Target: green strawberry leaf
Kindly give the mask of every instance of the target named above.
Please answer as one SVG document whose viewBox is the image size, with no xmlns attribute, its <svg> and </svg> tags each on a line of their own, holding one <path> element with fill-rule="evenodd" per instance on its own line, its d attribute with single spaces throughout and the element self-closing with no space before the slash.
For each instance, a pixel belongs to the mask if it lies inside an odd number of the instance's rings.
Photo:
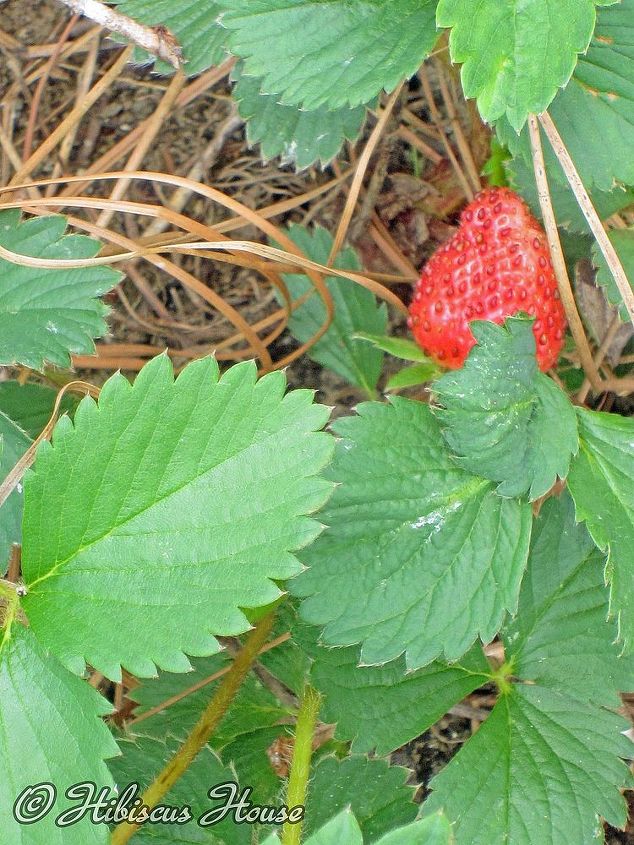
<svg viewBox="0 0 634 845">
<path fill-rule="evenodd" d="M 332 295 L 335 309 L 334 318 L 327 331 L 309 351 L 308 356 L 364 390 L 369 395 L 373 395 L 382 370 L 383 356 L 381 351 L 354 337 L 360 332 L 384 333 L 387 323 L 387 312 L 384 305 L 378 306 L 374 295 L 363 287 L 345 279 L 329 276 L 325 282 Z M 326 318 L 326 309 L 320 296 L 315 293 L 292 313 L 288 327 L 293 336 L 302 343 L 313 337 Z M 333 239 L 326 229 L 319 227 L 309 230 L 299 225 L 290 225 L 288 235 L 310 260 L 323 264 L 327 262 Z M 305 275 L 285 274 L 284 280 L 294 301 L 313 288 Z M 353 248 L 345 248 L 338 257 L 334 264 L 338 269 L 360 270 L 360 263 Z"/>
<path fill-rule="evenodd" d="M 605 288 L 607 298 L 610 303 L 619 307 L 619 313 L 624 322 L 629 322 L 628 312 L 612 274 L 602 253 L 595 242 L 592 249 L 593 262 L 597 269 L 597 283 Z M 634 288 L 634 228 L 621 230 L 613 230 L 609 232 L 609 237 L 618 255 L 630 284 Z"/>
<path fill-rule="evenodd" d="M 606 579 L 611 586 L 610 601 L 610 612 L 618 617 L 619 636 L 629 652 L 634 646 L 634 573 L 632 551 L 634 544 L 634 420 L 616 415 L 577 409 L 580 435 L 580 450 L 571 466 L 568 484 L 576 506 L 577 518 L 586 522 L 589 531 L 598 547 L 608 552 Z"/>
<path fill-rule="evenodd" d="M 259 656 L 258 663 L 263 666 L 298 697 L 303 693 L 310 668 L 311 660 L 306 651 L 305 644 L 297 641 L 294 636 Z M 297 603 L 287 599 L 279 607 L 276 614 L 276 619 L 272 637 L 274 639 L 293 631 L 298 622 L 298 614 Z"/>
<path fill-rule="evenodd" d="M 15 419 L 5 412 L 2 403 L 2 397 L 0 393 L 0 480 L 4 480 L 7 475 L 31 444 L 32 440 Z M 0 573 L 4 574 L 7 570 L 11 547 L 13 543 L 19 543 L 21 538 L 21 526 L 23 502 L 23 486 L 20 482 L 0 508 Z"/>
<path fill-rule="evenodd" d="M 217 20 L 222 6 L 214 0 L 207 0 L 203 3 L 198 0 L 179 0 L 178 4 L 170 0 L 113 0 L 120 12 L 147 26 L 165 25 L 176 38 L 182 50 L 184 63 L 183 70 L 189 77 L 200 73 L 213 65 L 220 64 L 226 56 L 225 47 L 227 34 Z M 135 48 L 134 61 L 144 63 L 155 63 L 155 71 L 162 74 L 171 74 L 175 71 L 171 65 L 152 56 L 139 48 Z"/>
<path fill-rule="evenodd" d="M 213 751 L 206 746 L 196 757 L 181 777 L 161 800 L 161 804 L 179 808 L 189 806 L 191 820 L 183 824 L 149 823 L 141 826 L 134 836 L 135 840 L 156 845 L 226 845 L 251 845 L 250 824 L 236 824 L 231 813 L 212 826 L 199 826 L 198 820 L 227 801 L 207 798 L 208 791 L 223 784 L 235 783 L 234 773 L 222 763 Z M 140 794 L 149 786 L 168 761 L 179 750 L 179 743 L 172 739 L 163 742 L 147 737 L 134 740 L 121 738 L 118 743 L 123 755 L 110 762 L 110 767 L 120 796 L 130 784 L 139 783 Z"/>
<path fill-rule="evenodd" d="M 423 819 L 418 820 L 409 825 L 397 829 L 387 834 L 378 841 L 377 845 L 452 845 L 453 839 L 450 825 L 446 816 L 441 813 L 435 813 Z"/>
<path fill-rule="evenodd" d="M 441 813 L 437 813 L 430 816 L 394 830 L 377 840 L 376 845 L 451 845 L 452 840 L 450 827 L 447 818 Z M 362 845 L 364 841 L 361 830 L 350 808 L 345 808 L 341 813 L 332 819 L 306 840 L 306 845 Z M 264 845 L 277 845 L 279 838 L 273 833 L 264 843 Z"/>
<path fill-rule="evenodd" d="M 631 756 L 632 744 L 622 733 L 627 721 L 606 708 L 617 705 L 620 686 L 632 677 L 633 662 L 620 659 L 613 644 L 615 626 L 606 622 L 607 601 L 601 573 L 601 559 L 582 526 L 575 525 L 572 502 L 567 495 L 547 501 L 536 521 L 527 576 L 523 582 L 518 617 L 504 632 L 506 656 L 513 677 L 505 679 L 499 701 L 485 723 L 432 782 L 433 794 L 423 808 L 431 812 L 442 808 L 451 822 L 457 845 L 535 845 L 574 845 L 595 840 L 599 814 L 618 828 L 626 822 L 626 808 L 620 789 L 628 779 L 628 771 L 621 759 Z"/>
<path fill-rule="evenodd" d="M 107 329 L 104 318 L 109 309 L 97 298 L 112 288 L 122 276 L 108 267 L 95 267 L 70 270 L 52 270 L 22 266 L 0 259 L 0 364 L 20 364 L 41 370 L 47 362 L 64 367 L 70 366 L 70 353 L 89 354 L 94 351 L 93 338 L 103 335 Z M 94 257 L 99 249 L 98 241 L 81 235 L 65 235 L 66 219 L 58 214 L 21 221 L 19 210 L 0 211 L 0 244 L 11 251 L 34 257 L 50 259 L 79 259 Z"/>
<path fill-rule="evenodd" d="M 311 835 L 306 841 L 306 845 L 339 845 L 339 843 L 346 843 L 346 845 L 363 845 L 363 835 L 358 823 L 351 809 L 348 807 L 342 810 L 339 814 L 329 821 L 324 824 L 319 830 Z"/>
<path fill-rule="evenodd" d="M 46 646 L 75 672 L 82 672 L 85 660 L 108 677 L 119 678 L 121 663 L 138 676 L 154 676 L 157 666 L 168 671 L 185 671 L 190 667 L 184 653 L 202 657 L 219 650 L 213 634 L 230 635 L 245 632 L 251 625 L 240 608 L 262 607 L 281 594 L 273 579 L 286 579 L 302 568 L 292 552 L 312 541 L 322 526 L 306 516 L 318 508 L 328 496 L 331 485 L 317 476 L 331 454 L 331 436 L 317 431 L 327 420 L 329 410 L 314 404 L 312 391 L 300 390 L 285 394 L 285 376 L 277 371 L 256 382 L 256 365 L 247 363 L 230 368 L 219 380 L 217 363 L 208 357 L 187 365 L 175 382 L 168 357 L 160 355 L 141 370 L 132 387 L 120 374 L 110 378 L 102 389 L 98 404 L 86 397 L 76 411 L 74 425 L 65 417 L 57 423 L 51 443 L 43 443 L 26 481 L 22 565 L 29 592 L 23 603 L 32 629 Z"/>
<path fill-rule="evenodd" d="M 111 711 L 110 705 L 84 681 L 71 674 L 44 651 L 31 631 L 16 622 L 0 644 L 0 782 L 0 827 L 4 841 L 13 845 L 106 845 L 107 827 L 93 824 L 87 819 L 66 828 L 57 827 L 54 822 L 58 815 L 77 802 L 65 798 L 64 792 L 77 782 L 92 781 L 103 788 L 113 783 L 103 760 L 118 753 L 117 747 L 100 717 Z M 56 791 L 56 800 L 47 816 L 30 824 L 18 824 L 13 814 L 14 803 L 30 787 L 32 792 L 24 796 L 21 805 L 23 818 L 29 819 L 29 794 L 34 805 L 36 796 L 47 797 L 41 784 L 52 784 Z"/>
<path fill-rule="evenodd" d="M 357 753 L 374 751 L 379 755 L 385 755 L 423 733 L 455 704 L 471 692 L 489 681 L 489 667 L 480 647 L 476 646 L 457 663 L 449 664 L 436 661 L 414 672 L 407 672 L 403 657 L 381 667 L 358 666 L 358 648 L 325 648 L 314 644 L 308 648 L 314 661 L 311 672 L 311 684 L 325 696 L 319 716 L 325 723 L 336 723 L 336 737 L 353 741 L 353 748 Z M 303 625 L 294 632 L 303 643 L 308 635 L 314 640 L 316 630 Z"/>
<path fill-rule="evenodd" d="M 0 408 L 2 412 L 15 421 L 31 440 L 35 439 L 42 431 L 49 420 L 52 413 L 57 395 L 57 390 L 34 383 L 21 384 L 17 381 L 11 380 L 0 383 Z M 73 412 L 78 403 L 78 399 L 66 393 L 61 401 L 59 408 L 59 414 Z"/>
<path fill-rule="evenodd" d="M 431 49 L 437 37 L 435 22 L 436 0 L 396 0 L 386 3 L 381 0 L 220 0 L 222 25 L 231 30 L 228 40 L 231 51 L 244 59 L 245 74 L 263 79 L 262 91 L 277 95 L 280 103 L 300 105 L 311 111 L 324 105 L 333 108 L 366 104 L 383 89 L 390 91 L 402 80 L 415 72 Z"/>
<path fill-rule="evenodd" d="M 253 801 L 259 804 L 277 803 L 283 795 L 286 782 L 274 769 L 269 755 L 271 747 L 281 738 L 290 739 L 292 735 L 292 728 L 287 724 L 259 728 L 247 733 L 241 734 L 229 743 L 219 752 L 222 760 L 236 772 L 237 780 L 241 787 L 250 787 L 253 792 Z"/>
<path fill-rule="evenodd" d="M 0 454 L 0 480 L 4 479 L 44 427 L 50 418 L 57 394 L 55 390 L 36 384 L 21 385 L 16 381 L 0 382 L 0 440 L 2 447 Z M 23 492 L 22 483 L 18 485 L 2 506 L 0 522 L 0 570 L 5 571 L 12 543 L 21 541 L 21 531 Z M 67 396 L 62 399 L 60 413 L 71 410 L 77 404 L 73 398 Z"/>
<path fill-rule="evenodd" d="M 426 405 L 398 397 L 389 404 L 362 403 L 358 416 L 339 420 L 332 427 L 341 438 L 328 477 L 339 485 L 321 516 L 328 528 L 301 557 L 311 568 L 289 583 L 290 591 L 305 598 L 301 614 L 308 623 L 324 626 L 323 641 L 331 645 L 361 644 L 361 663 L 369 665 L 387 663 L 404 653 L 408 672 L 426 665 L 442 655 L 451 663 L 467 652 L 479 635 L 486 643 L 496 635 L 506 611 L 514 612 L 527 556 L 531 525 L 530 504 L 497 496 L 493 484 L 458 467 L 445 446 L 438 423 Z"/>
<path fill-rule="evenodd" d="M 416 816 L 417 806 L 413 801 L 414 789 L 404 784 L 409 773 L 405 768 L 390 766 L 385 760 L 357 755 L 353 755 L 340 761 L 332 756 L 324 757 L 312 766 L 306 809 L 306 816 L 304 828 L 307 840 L 341 812 L 350 808 L 356 818 L 363 835 L 363 843 L 376 843 L 383 835 L 397 827 L 411 822 Z M 238 771 L 242 771 L 244 777 L 240 785 L 253 784 L 251 778 L 255 778 L 254 801 L 267 800 L 275 804 L 283 792 L 281 779 L 276 778 L 268 798 L 263 798 L 261 781 L 259 773 L 264 757 L 262 751 L 275 737 L 269 728 L 269 733 L 262 739 L 254 735 L 255 743 L 261 749 L 258 754 L 259 761 L 255 766 L 251 760 L 245 768 L 244 761 L 237 759 Z M 278 736 L 283 735 L 283 730 L 278 729 Z M 243 752 L 248 754 L 245 742 Z M 267 759 L 266 764 L 271 772 L 270 765 Z"/>
<path fill-rule="evenodd" d="M 234 70 L 233 76 L 237 81 L 233 93 L 240 115 L 246 122 L 247 140 L 250 145 L 260 144 L 262 157 L 266 160 L 279 156 L 283 164 L 292 163 L 300 170 L 319 162 L 323 168 L 339 153 L 344 141 L 357 139 L 364 125 L 366 114 L 365 104 L 351 109 L 347 105 L 331 111 L 326 105 L 308 112 L 293 105 L 282 105 L 275 94 L 262 93 L 262 80 L 244 75 L 238 70 Z"/>
<path fill-rule="evenodd" d="M 602 579 L 603 558 L 596 549 L 585 527 L 575 523 L 573 503 L 568 493 L 563 493 L 559 499 L 549 499 L 543 506 L 534 528 L 529 566 L 524 579 L 516 618 L 507 624 L 504 633 L 515 675 L 584 701 L 591 700 L 598 705 L 617 708 L 621 702 L 618 692 L 632 686 L 634 661 L 618 657 L 614 645 L 615 625 L 606 621 L 607 595 Z"/>
<path fill-rule="evenodd" d="M 611 191 L 616 183 L 634 186 L 634 157 L 630 154 L 634 143 L 634 122 L 631 117 L 634 105 L 634 0 L 622 0 L 617 4 L 599 10 L 595 31 L 588 52 L 579 58 L 574 74 L 565 89 L 558 94 L 549 108 L 549 112 L 587 188 Z M 531 163 L 530 144 L 526 128 L 519 137 L 503 117 L 496 125 L 498 135 L 514 154 L 521 151 L 529 167 Z M 565 178 L 548 143 L 544 139 L 544 150 L 548 172 L 561 180 Z M 563 9 L 569 5 L 557 4 Z"/>
<path fill-rule="evenodd" d="M 527 3 L 516 0 L 481 0 L 476 11 L 471 0 L 438 0 L 437 22 L 440 27 L 452 27 L 449 44 L 452 62 L 463 63 L 461 77 L 465 97 L 477 99 L 479 111 L 485 121 L 491 123 L 505 114 L 516 131 L 521 130 L 530 112 L 540 113 L 548 108 L 558 89 L 567 83 L 575 67 L 578 55 L 587 49 L 595 24 L 595 0 L 531 0 Z M 534 38 L 538 30 L 540 38 Z"/>
<path fill-rule="evenodd" d="M 472 472 L 499 483 L 498 493 L 503 496 L 516 496 L 528 493 L 530 501 L 541 497 L 552 487 L 556 480 L 567 476 L 571 458 L 579 447 L 575 411 L 567 397 L 546 374 L 539 372 L 535 356 L 536 347 L 532 319 L 509 317 L 503 327 L 483 320 L 470 323 L 476 342 L 461 370 L 446 374 L 435 382 L 433 390 L 443 407 L 435 409 L 448 445 L 457 456 L 458 463 Z"/>
<path fill-rule="evenodd" d="M 590 229 L 575 197 L 558 164 L 554 164 L 555 171 L 549 171 L 549 176 L 555 176 L 549 179 L 549 188 L 558 225 L 569 231 L 583 235 L 590 235 Z M 533 213 L 540 220 L 542 216 L 533 169 L 519 154 L 506 163 L 506 169 L 513 189 L 520 193 L 530 206 Z M 595 187 L 591 193 L 591 200 L 601 219 L 605 220 L 613 214 L 629 206 L 634 204 L 634 189 L 617 186 L 610 191 L 601 191 Z"/>
<path fill-rule="evenodd" d="M 305 829 L 308 834 L 318 830 L 337 813 L 347 807 L 351 808 L 363 833 L 363 842 L 367 845 L 375 842 L 388 832 L 414 820 L 418 807 L 413 801 L 414 788 L 405 784 L 409 771 L 399 766 L 389 766 L 386 761 L 378 758 L 369 759 L 361 755 L 353 755 L 340 761 L 333 757 L 324 757 L 312 771 L 306 811 Z"/>
</svg>

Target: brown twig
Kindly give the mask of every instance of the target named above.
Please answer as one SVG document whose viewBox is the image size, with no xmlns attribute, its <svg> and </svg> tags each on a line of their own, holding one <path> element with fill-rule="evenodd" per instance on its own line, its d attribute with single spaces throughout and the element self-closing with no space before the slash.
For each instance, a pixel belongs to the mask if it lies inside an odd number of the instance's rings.
<svg viewBox="0 0 634 845">
<path fill-rule="evenodd" d="M 81 103 L 77 104 L 66 117 L 46 139 L 33 153 L 15 174 L 10 183 L 11 186 L 17 185 L 24 181 L 63 139 L 71 128 L 77 124 L 123 69 L 131 56 L 132 48 L 128 47 L 121 54 L 112 66 L 93 87 Z"/>
<path fill-rule="evenodd" d="M 125 170 L 134 171 L 138 170 L 168 115 L 169 115 L 177 97 L 185 85 L 186 79 L 183 72 L 177 71 L 157 107 L 149 119 L 144 132 L 134 149 L 124 167 Z M 109 198 L 114 201 L 122 198 L 130 185 L 131 179 L 121 179 L 115 185 Z M 105 227 L 109 222 L 114 212 L 111 208 L 102 212 L 97 221 L 97 225 Z"/>
<path fill-rule="evenodd" d="M 477 194 L 482 187 L 479 173 L 469 145 L 457 115 L 455 104 L 446 80 L 443 66 L 439 59 L 435 58 L 433 62 L 436 69 L 439 86 L 456 143 L 464 164 L 466 173 L 471 183 L 473 189 Z"/>
<path fill-rule="evenodd" d="M 553 265 L 564 310 L 578 349 L 583 368 L 593 388 L 599 392 L 603 389 L 600 376 L 596 367 L 579 313 L 577 308 L 560 241 L 546 174 L 538 120 L 535 115 L 529 115 L 528 121 L 534 170 L 540 206 L 548 239 Z"/>
<path fill-rule="evenodd" d="M 467 177 L 456 156 L 446 135 L 442 122 L 441 116 L 435 102 L 426 67 L 423 65 L 420 70 L 418 75 L 422 85 L 423 89 L 433 121 L 437 128 L 447 156 L 461 185 L 464 194 L 468 201 L 472 201 L 475 195 Z"/>
<path fill-rule="evenodd" d="M 617 314 L 608 329 L 595 355 L 594 360 L 597 368 L 600 366 L 618 332 L 623 324 L 622 323 L 619 315 Z M 582 406 L 585 402 L 592 385 L 587 377 L 583 383 L 576 397 L 576 402 Z"/>
<path fill-rule="evenodd" d="M 122 35 L 150 53 L 167 62 L 177 69 L 183 64 L 182 51 L 175 38 L 164 26 L 149 27 L 139 23 L 114 9 L 96 0 L 58 0 L 77 14 L 83 15 L 111 31 Z"/>
<path fill-rule="evenodd" d="M 634 325 L 634 291 L 628 280 L 618 256 L 593 205 L 571 157 L 553 121 L 548 112 L 543 112 L 538 118 L 559 161 L 583 214 L 587 221 L 616 283 L 631 320 Z"/>
<path fill-rule="evenodd" d="M 99 389 L 83 381 L 72 381 L 64 386 L 57 395 L 52 413 L 45 427 L 7 475 L 0 485 L 0 507 L 4 503 L 20 481 L 26 471 L 34 461 L 40 442 L 49 437 L 56 423 L 61 401 L 67 391 L 79 391 L 93 395 L 98 395 Z"/>
<path fill-rule="evenodd" d="M 390 118 L 393 109 L 400 95 L 402 83 L 390 95 L 387 102 L 358 162 L 345 206 L 336 231 L 329 257 L 326 263 L 330 267 L 338 254 L 344 242 L 361 189 L 364 177 L 372 155 Z"/>
</svg>

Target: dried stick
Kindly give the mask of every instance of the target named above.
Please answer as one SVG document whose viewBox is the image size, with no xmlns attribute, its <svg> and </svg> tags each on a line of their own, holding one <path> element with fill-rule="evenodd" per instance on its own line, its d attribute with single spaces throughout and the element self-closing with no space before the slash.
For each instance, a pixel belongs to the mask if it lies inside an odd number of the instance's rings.
<svg viewBox="0 0 634 845">
<path fill-rule="evenodd" d="M 66 135 L 84 116 L 123 69 L 131 56 L 132 48 L 128 47 L 121 54 L 116 61 L 94 86 L 82 102 L 77 104 L 65 118 L 47 138 L 32 154 L 15 174 L 9 184 L 13 186 L 19 185 L 52 151 L 63 139 Z"/>
<path fill-rule="evenodd" d="M 594 358 L 596 364 L 598 368 L 603 361 L 613 341 L 622 325 L 618 312 L 610 326 Z M 591 385 L 587 377 L 583 383 L 576 397 L 576 401 L 579 405 L 583 405 L 587 398 Z"/>
<path fill-rule="evenodd" d="M 341 249 L 350 225 L 351 220 L 361 189 L 364 177 L 372 155 L 386 127 L 404 83 L 401 83 L 391 94 L 367 142 L 356 168 L 355 173 L 333 242 L 327 264 L 330 267 Z"/>
<path fill-rule="evenodd" d="M 634 325 L 634 291 L 629 283 L 618 256 L 605 230 L 566 147 L 562 140 L 554 123 L 547 111 L 539 115 L 539 120 L 558 159 L 585 218 L 607 263 L 611 273 L 616 283 L 631 320 Z"/>
<path fill-rule="evenodd" d="M 540 206 L 548 239 L 554 269 L 560 294 L 568 322 L 578 349 L 583 368 L 594 389 L 599 393 L 602 389 L 601 379 L 594 361 L 581 319 L 578 312 L 560 241 L 546 174 L 538 120 L 532 113 L 528 119 L 532 156 Z"/>
<path fill-rule="evenodd" d="M 125 165 L 124 170 L 135 171 L 139 168 L 148 151 L 165 120 L 168 116 L 177 97 L 186 83 L 185 75 L 179 71 L 173 76 L 172 80 L 156 109 L 151 116 L 142 135 Z M 122 179 L 115 184 L 109 198 L 114 201 L 122 198 L 130 185 L 131 179 Z M 112 209 L 107 209 L 102 212 L 97 221 L 97 225 L 106 227 L 116 210 Z"/>
<path fill-rule="evenodd" d="M 436 57 L 434 64 L 442 97 L 445 104 L 447 115 L 455 137 L 456 143 L 464 164 L 466 173 L 475 192 L 478 193 L 482 188 L 480 177 L 474 158 L 458 117 L 457 111 L 447 83 L 441 62 Z"/>
<path fill-rule="evenodd" d="M 430 113 L 435 125 L 438 130 L 447 156 L 461 185 L 464 195 L 470 203 L 474 198 L 475 194 L 464 171 L 459 162 L 450 144 L 443 126 L 441 115 L 435 103 L 433 93 L 427 72 L 427 69 L 424 64 L 419 71 L 418 76 L 421 82 L 428 105 Z"/>
<path fill-rule="evenodd" d="M 84 15 L 109 30 L 120 34 L 150 53 L 167 62 L 178 70 L 182 64 L 182 51 L 173 35 L 165 27 L 159 26 L 151 27 L 145 26 L 97 0 L 58 0 L 76 13 Z"/>
<path fill-rule="evenodd" d="M 187 174 L 187 178 L 199 182 L 203 177 L 205 172 L 216 159 L 227 140 L 243 123 L 242 118 L 235 114 L 231 114 L 220 124 L 214 136 L 195 162 Z M 167 203 L 172 210 L 181 212 L 192 195 L 192 189 L 181 187 L 174 192 Z M 157 218 L 148 227 L 144 233 L 144 237 L 154 236 L 163 232 L 168 226 L 168 221 Z"/>
</svg>

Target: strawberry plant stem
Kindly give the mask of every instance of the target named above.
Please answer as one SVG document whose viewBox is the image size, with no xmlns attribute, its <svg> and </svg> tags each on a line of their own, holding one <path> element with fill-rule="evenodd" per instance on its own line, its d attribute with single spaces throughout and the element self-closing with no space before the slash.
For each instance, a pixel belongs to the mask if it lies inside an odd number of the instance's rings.
<svg viewBox="0 0 634 845">
<path fill-rule="evenodd" d="M 176 782 L 185 772 L 208 741 L 232 702 L 262 647 L 270 635 L 276 613 L 270 613 L 259 621 L 248 637 L 241 651 L 237 654 L 229 671 L 225 676 L 207 707 L 183 744 L 158 775 L 141 797 L 144 804 L 152 808 L 165 796 Z M 114 829 L 110 845 L 125 845 L 138 829 L 139 825 L 123 822 Z"/>
<path fill-rule="evenodd" d="M 577 308 L 566 266 L 565 258 L 561 245 L 547 179 L 538 119 L 536 115 L 530 114 L 528 120 L 533 164 L 540 206 L 549 244 L 553 266 L 557 279 L 559 291 L 571 331 L 576 342 L 584 371 L 596 392 L 601 392 L 601 379 L 593 358 Z"/>
<path fill-rule="evenodd" d="M 318 692 L 311 687 L 307 686 L 302 697 L 297 719 L 294 748 L 287 792 L 287 807 L 305 806 L 308 781 L 309 777 L 314 732 L 321 702 L 321 698 Z M 302 823 L 287 823 L 283 826 L 282 837 L 282 845 L 299 845 L 301 835 Z"/>
</svg>

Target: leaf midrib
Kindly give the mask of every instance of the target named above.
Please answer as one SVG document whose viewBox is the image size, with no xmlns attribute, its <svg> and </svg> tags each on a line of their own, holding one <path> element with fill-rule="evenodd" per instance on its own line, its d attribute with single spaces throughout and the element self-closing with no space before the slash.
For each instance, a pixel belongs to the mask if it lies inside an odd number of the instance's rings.
<svg viewBox="0 0 634 845">
<path fill-rule="evenodd" d="M 275 438 L 280 434 L 276 431 L 263 438 L 252 442 L 244 449 L 225 458 L 211 467 L 190 477 L 180 485 L 167 491 L 164 495 L 156 498 L 148 505 L 128 515 L 122 520 L 111 526 L 103 533 L 88 543 L 76 549 L 65 558 L 57 563 L 45 573 L 26 585 L 29 593 L 33 593 L 34 587 L 52 577 L 62 568 L 80 554 L 99 543 L 113 534 L 117 530 L 171 497 L 177 494 L 206 475 L 214 472 L 224 466 L 230 461 L 243 456 L 252 447 L 256 445 L 260 446 Z M 303 431 L 303 435 L 315 433 Z"/>
</svg>

